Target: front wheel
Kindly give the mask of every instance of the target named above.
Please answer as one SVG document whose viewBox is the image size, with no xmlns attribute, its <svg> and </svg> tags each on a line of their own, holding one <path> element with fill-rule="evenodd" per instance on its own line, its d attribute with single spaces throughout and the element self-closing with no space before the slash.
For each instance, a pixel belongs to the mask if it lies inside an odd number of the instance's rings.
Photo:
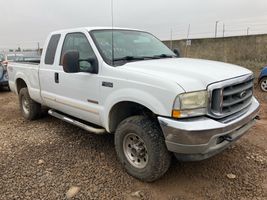
<svg viewBox="0 0 267 200">
<path fill-rule="evenodd" d="M 151 182 L 163 176 L 168 169 L 170 165 L 171 161 L 171 156 L 166 147 L 164 137 L 157 123 L 144 116 L 134 116 L 126 119 L 120 123 L 116 131 L 115 136 L 115 146 L 118 157 L 120 161 L 123 165 L 128 173 L 136 178 L 147 182 Z"/>
<path fill-rule="evenodd" d="M 260 83 L 260 87 L 263 92 L 267 92 L 267 77 L 265 77 L 261 79 Z"/>
</svg>

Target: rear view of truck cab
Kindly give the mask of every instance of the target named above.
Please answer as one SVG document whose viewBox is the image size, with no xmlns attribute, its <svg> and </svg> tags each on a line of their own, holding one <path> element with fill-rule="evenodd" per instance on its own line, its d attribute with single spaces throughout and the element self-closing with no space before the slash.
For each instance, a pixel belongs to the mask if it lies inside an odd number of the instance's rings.
<svg viewBox="0 0 267 200">
<path fill-rule="evenodd" d="M 129 174 L 141 180 L 151 182 L 163 176 L 170 166 L 173 154 L 180 160 L 193 161 L 206 159 L 222 151 L 239 138 L 254 124 L 260 105 L 253 95 L 253 82 L 254 78 L 252 72 L 242 67 L 219 62 L 185 58 L 181 58 L 169 49 L 160 41 L 150 33 L 138 30 L 118 28 L 78 28 L 74 29 L 57 31 L 50 34 L 44 48 L 40 64 L 34 63 L 10 63 L 9 68 L 11 90 L 19 94 L 19 102 L 22 114 L 28 120 L 38 119 L 42 104 L 50 109 L 48 114 L 96 134 L 102 134 L 107 133 L 114 134 L 114 143 L 119 161 Z"/>
</svg>

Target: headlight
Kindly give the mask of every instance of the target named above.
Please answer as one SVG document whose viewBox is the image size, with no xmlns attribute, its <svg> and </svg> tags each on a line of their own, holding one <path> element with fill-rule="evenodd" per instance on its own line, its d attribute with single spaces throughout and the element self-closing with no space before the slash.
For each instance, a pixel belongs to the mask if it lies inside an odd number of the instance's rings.
<svg viewBox="0 0 267 200">
<path fill-rule="evenodd" d="M 197 92 L 185 93 L 178 96 L 177 97 L 174 103 L 172 114 L 172 117 L 176 118 L 180 118 L 196 116 L 204 115 L 207 111 L 208 99 L 208 95 L 207 91 L 199 91 Z"/>
</svg>

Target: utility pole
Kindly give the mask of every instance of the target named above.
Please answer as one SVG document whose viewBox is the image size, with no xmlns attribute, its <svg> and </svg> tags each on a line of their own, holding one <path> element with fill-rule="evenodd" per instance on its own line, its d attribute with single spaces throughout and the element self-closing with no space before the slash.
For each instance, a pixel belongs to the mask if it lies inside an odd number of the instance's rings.
<svg viewBox="0 0 267 200">
<path fill-rule="evenodd" d="M 215 26 L 215 38 L 217 38 L 217 34 L 218 26 L 219 21 L 216 21 Z"/>
<path fill-rule="evenodd" d="M 187 32 L 187 38 L 185 48 L 185 55 L 187 58 L 187 50 L 189 38 L 190 33 L 191 25 L 189 24 Z"/>
<path fill-rule="evenodd" d="M 38 55 L 40 55 L 40 44 L 41 43 L 37 42 L 37 48 L 38 46 L 37 52 L 38 50 Z"/>
<path fill-rule="evenodd" d="M 170 49 L 173 50 L 173 31 L 171 27 L 170 32 Z"/>
<path fill-rule="evenodd" d="M 187 41 L 189 39 L 190 29 L 191 29 L 191 25 L 189 24 L 187 32 Z"/>
<path fill-rule="evenodd" d="M 225 24 L 223 24 L 223 37 L 225 37 Z"/>
<path fill-rule="evenodd" d="M 247 31 L 247 35 L 248 37 L 249 33 L 250 28 L 248 26 Z"/>
</svg>

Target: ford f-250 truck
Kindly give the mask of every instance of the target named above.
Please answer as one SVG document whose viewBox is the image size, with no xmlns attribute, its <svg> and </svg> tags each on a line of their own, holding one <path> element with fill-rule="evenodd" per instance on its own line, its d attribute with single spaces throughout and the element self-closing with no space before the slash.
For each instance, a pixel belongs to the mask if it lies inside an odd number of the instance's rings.
<svg viewBox="0 0 267 200">
<path fill-rule="evenodd" d="M 79 29 L 63 30 L 51 33 L 45 44 L 40 64 L 20 63 L 10 63 L 8 67 L 10 89 L 19 95 L 19 102 L 22 114 L 27 120 L 34 120 L 39 116 L 42 105 L 50 108 L 49 114 L 70 123 L 97 134 L 114 133 L 115 148 L 120 161 L 129 174 L 144 181 L 154 181 L 163 175 L 169 168 L 171 161 L 171 156 L 175 155 L 178 159 L 190 161 L 206 159 L 222 151 L 239 138 L 254 124 L 260 105 L 253 95 L 253 73 L 245 68 L 229 64 L 212 61 L 184 58 L 180 58 L 151 34 L 138 30 L 114 28 L 77 28 Z"/>
</svg>

